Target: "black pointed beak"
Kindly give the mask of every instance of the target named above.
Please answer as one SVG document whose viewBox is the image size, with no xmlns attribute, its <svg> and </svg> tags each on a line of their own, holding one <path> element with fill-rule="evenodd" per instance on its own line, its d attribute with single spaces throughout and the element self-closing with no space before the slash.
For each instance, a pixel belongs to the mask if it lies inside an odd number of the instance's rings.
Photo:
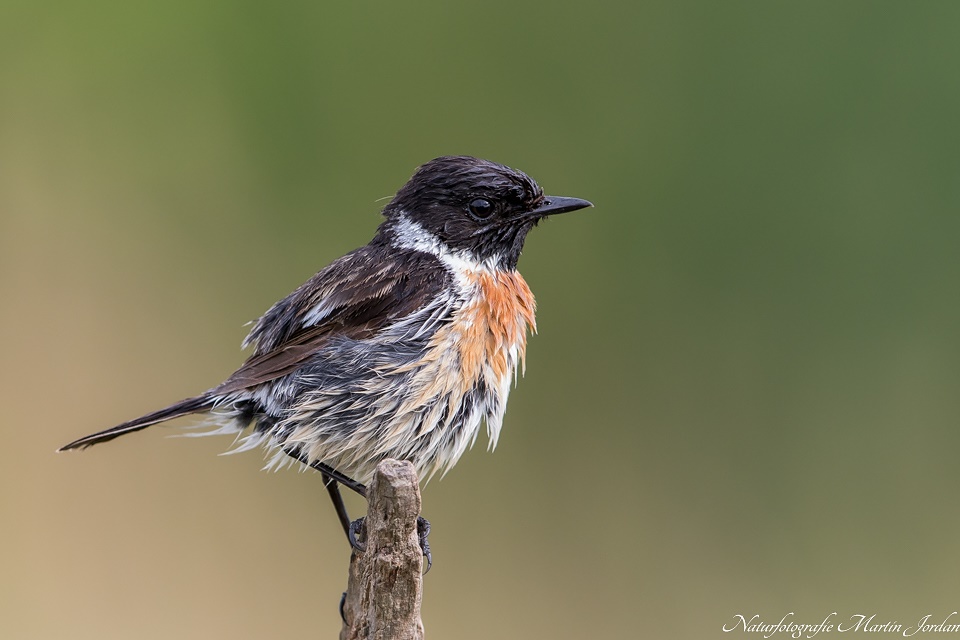
<svg viewBox="0 0 960 640">
<path fill-rule="evenodd" d="M 593 206 L 591 202 L 582 199 L 567 197 L 549 196 L 545 196 L 539 205 L 529 213 L 532 215 L 541 216 L 552 215 L 574 211 Z"/>
</svg>

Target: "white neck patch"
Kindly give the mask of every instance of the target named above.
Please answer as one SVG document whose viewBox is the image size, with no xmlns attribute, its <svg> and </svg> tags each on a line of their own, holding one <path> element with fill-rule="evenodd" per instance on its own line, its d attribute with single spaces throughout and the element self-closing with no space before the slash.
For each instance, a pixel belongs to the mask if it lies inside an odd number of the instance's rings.
<svg viewBox="0 0 960 640">
<path fill-rule="evenodd" d="M 392 243 L 395 247 L 415 250 L 435 256 L 446 266 L 455 273 L 484 271 L 489 272 L 497 270 L 496 266 L 499 262 L 499 255 L 480 261 L 467 250 L 453 250 L 434 234 L 424 228 L 418 223 L 409 219 L 405 214 L 399 214 L 398 223 L 394 228 Z"/>
</svg>

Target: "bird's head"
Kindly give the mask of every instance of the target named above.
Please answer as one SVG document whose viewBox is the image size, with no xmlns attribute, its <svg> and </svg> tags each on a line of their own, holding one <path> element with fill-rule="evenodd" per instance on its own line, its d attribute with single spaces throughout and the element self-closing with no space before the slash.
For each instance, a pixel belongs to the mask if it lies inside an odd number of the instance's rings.
<svg viewBox="0 0 960 640">
<path fill-rule="evenodd" d="M 467 255 L 478 262 L 491 262 L 504 269 L 515 269 L 527 234 L 539 221 L 550 215 L 577 210 L 592 206 L 590 202 L 576 198 L 545 196 L 537 183 L 524 173 L 496 163 L 467 156 L 446 156 L 432 160 L 421 166 L 384 209 L 385 228 L 412 236 L 421 231 L 440 242 L 449 250 Z"/>
</svg>

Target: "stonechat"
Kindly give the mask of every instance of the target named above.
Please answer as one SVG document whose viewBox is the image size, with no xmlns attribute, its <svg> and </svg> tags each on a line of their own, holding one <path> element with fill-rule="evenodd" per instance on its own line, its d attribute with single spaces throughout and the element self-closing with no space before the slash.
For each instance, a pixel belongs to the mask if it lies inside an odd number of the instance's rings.
<svg viewBox="0 0 960 640">
<path fill-rule="evenodd" d="M 61 450 L 80 449 L 187 414 L 207 413 L 222 427 L 215 432 L 247 432 L 237 442 L 236 451 L 264 446 L 272 453 L 268 467 L 294 460 L 320 471 L 348 538 L 358 547 L 338 486 L 342 484 L 364 496 L 376 465 L 386 457 L 411 461 L 422 478 L 448 471 L 474 442 L 484 422 L 491 450 L 497 443 L 511 385 L 524 362 L 527 333 L 535 330 L 535 298 L 516 268 L 527 233 L 545 217 L 593 206 L 578 198 L 547 196 L 528 175 L 497 163 L 466 156 L 439 157 L 421 166 L 383 210 L 384 220 L 370 243 L 337 259 L 267 311 L 254 325 L 242 346 L 253 348 L 249 359 L 223 383 L 203 393 L 65 445 Z M 422 545 L 429 561 L 428 524 L 421 522 Z"/>
</svg>

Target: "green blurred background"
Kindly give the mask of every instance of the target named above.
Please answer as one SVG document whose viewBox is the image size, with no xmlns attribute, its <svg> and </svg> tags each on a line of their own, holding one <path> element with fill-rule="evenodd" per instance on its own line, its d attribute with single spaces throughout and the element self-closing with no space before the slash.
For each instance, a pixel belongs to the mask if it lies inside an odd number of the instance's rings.
<svg viewBox="0 0 960 640">
<path fill-rule="evenodd" d="M 527 376 L 514 392 L 498 452 L 476 447 L 451 474 L 423 491 L 437 563 L 426 580 L 423 612 L 428 638 L 744 637 L 720 632 L 738 614 L 816 622 L 832 611 L 906 622 L 958 609 L 960 401 L 960 255 L 960 4 L 948 2 L 695 2 L 241 3 L 210 1 L 43 3 L 3 0 L 0 11 L 0 392 L 4 409 L 0 480 L 0 638 L 247 638 L 335 636 L 349 553 L 316 474 L 261 473 L 259 453 L 217 458 L 230 439 L 167 439 L 176 429 L 155 429 L 81 454 L 53 454 L 65 442 L 210 387 L 240 364 L 243 325 L 332 259 L 370 239 L 383 203 L 419 164 L 437 155 L 471 153 L 530 172 L 551 193 L 589 198 L 597 208 L 551 221 L 531 234 L 520 268 L 538 297 L 540 332 L 529 345 Z"/>
</svg>

